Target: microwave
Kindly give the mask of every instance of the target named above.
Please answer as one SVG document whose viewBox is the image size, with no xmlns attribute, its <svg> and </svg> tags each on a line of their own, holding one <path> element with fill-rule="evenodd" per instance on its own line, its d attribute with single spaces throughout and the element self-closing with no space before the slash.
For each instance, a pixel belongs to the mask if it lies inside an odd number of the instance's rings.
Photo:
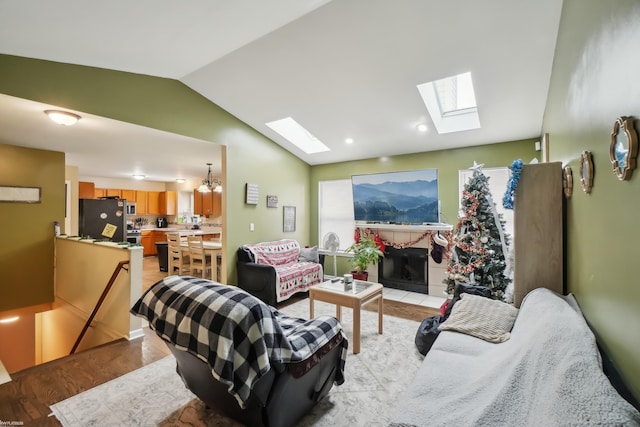
<svg viewBox="0 0 640 427">
<path fill-rule="evenodd" d="M 129 215 L 135 215 L 136 213 L 136 202 L 126 203 L 126 214 Z"/>
</svg>

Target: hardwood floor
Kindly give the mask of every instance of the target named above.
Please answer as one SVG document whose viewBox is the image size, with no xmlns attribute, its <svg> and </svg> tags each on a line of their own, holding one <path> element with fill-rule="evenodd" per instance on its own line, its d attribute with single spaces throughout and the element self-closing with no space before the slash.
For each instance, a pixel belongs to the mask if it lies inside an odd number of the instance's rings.
<svg viewBox="0 0 640 427">
<path fill-rule="evenodd" d="M 129 341 L 123 339 L 11 374 L 12 382 L 0 385 L 0 422 L 17 422 L 23 425 L 50 426 L 60 426 L 58 420 L 50 414 L 48 406 L 158 360 L 170 353 L 165 343 L 146 327 L 144 337 Z M 394 316 L 419 321 L 427 317 L 439 314 L 439 310 L 385 299 L 384 308 L 385 315 Z M 147 257 L 143 263 L 143 291 L 168 273 L 159 271 L 157 257 Z M 294 297 L 278 306 L 284 306 L 300 301 L 303 297 Z M 364 309 L 375 310 L 375 306 L 369 307 Z"/>
<path fill-rule="evenodd" d="M 163 272 L 159 270 L 159 264 L 157 256 L 143 257 L 143 281 L 142 288 L 143 292 L 159 280 L 167 276 L 168 272 Z"/>
</svg>

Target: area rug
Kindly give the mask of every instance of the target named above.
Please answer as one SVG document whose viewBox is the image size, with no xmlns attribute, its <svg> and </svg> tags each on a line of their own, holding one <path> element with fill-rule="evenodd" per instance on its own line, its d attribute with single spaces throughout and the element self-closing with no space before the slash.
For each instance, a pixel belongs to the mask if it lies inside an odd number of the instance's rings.
<svg viewBox="0 0 640 427">
<path fill-rule="evenodd" d="M 395 403 L 413 377 L 423 359 L 415 348 L 414 339 L 419 322 L 388 316 L 384 316 L 384 330 L 382 335 L 377 334 L 377 313 L 363 310 L 361 316 L 361 353 L 353 355 L 351 341 L 345 371 L 346 382 L 340 386 L 334 386 L 328 396 L 297 424 L 303 426 L 382 426 L 388 424 L 388 416 Z M 64 427 L 108 426 L 182 426 L 233 427 L 241 425 L 208 408 L 185 387 L 175 371 L 175 359 L 170 355 L 161 360 L 67 399 L 51 406 L 53 413 Z M 305 299 L 281 309 L 287 315 L 305 318 L 309 317 L 309 302 Z M 352 338 L 352 313 L 350 309 L 342 308 L 343 326 L 348 338 Z M 315 315 L 335 315 L 335 306 L 316 301 Z"/>
</svg>

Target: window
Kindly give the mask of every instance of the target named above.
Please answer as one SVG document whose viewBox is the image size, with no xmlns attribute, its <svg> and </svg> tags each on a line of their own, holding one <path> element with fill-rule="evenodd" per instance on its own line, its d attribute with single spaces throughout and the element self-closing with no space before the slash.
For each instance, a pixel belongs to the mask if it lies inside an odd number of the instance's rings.
<svg viewBox="0 0 640 427">
<path fill-rule="evenodd" d="M 270 128 L 303 151 L 308 154 L 330 151 L 328 147 L 301 125 L 292 118 L 288 117 L 283 119 L 270 122 L 265 124 Z"/>
<path fill-rule="evenodd" d="M 340 242 L 339 250 L 344 250 L 352 244 L 355 227 L 351 179 L 342 179 L 344 180 L 319 181 L 319 210 L 318 214 L 319 230 L 318 236 L 319 242 L 319 247 L 323 248 L 323 239 L 328 233 L 333 232 L 337 234 Z"/>
<path fill-rule="evenodd" d="M 480 128 L 477 105 L 470 72 L 431 82 L 421 84 L 417 86 L 419 92 L 439 134 Z"/>
</svg>

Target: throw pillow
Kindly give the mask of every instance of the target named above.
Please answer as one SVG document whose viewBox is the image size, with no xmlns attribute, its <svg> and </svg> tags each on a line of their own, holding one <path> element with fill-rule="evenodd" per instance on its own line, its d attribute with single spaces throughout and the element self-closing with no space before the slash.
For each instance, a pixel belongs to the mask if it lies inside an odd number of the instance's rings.
<svg viewBox="0 0 640 427">
<path fill-rule="evenodd" d="M 300 248 L 300 253 L 298 261 L 303 262 L 312 262 L 319 263 L 319 258 L 317 245 L 313 247 L 309 248 Z"/>
<path fill-rule="evenodd" d="M 455 304 L 448 319 L 438 327 L 440 331 L 448 330 L 467 334 L 494 343 L 500 343 L 510 339 L 510 333 L 518 313 L 518 309 L 507 303 L 478 296 L 464 293 L 460 295 L 461 300 Z"/>
<path fill-rule="evenodd" d="M 454 306 L 460 299 L 460 294 L 466 293 L 480 296 L 488 298 L 491 298 L 492 294 L 491 289 L 483 286 L 460 283 L 456 283 L 454 291 L 454 295 L 449 305 L 446 307 L 444 315 L 445 319 L 448 318 Z"/>
</svg>

